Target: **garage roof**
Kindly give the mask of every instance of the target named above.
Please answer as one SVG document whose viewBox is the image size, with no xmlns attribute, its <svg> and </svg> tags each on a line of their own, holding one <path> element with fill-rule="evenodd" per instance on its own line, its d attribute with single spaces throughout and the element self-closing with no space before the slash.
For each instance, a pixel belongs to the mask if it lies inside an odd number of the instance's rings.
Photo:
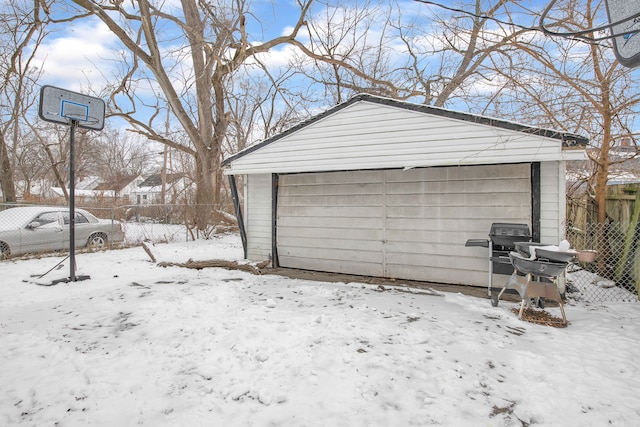
<svg viewBox="0 0 640 427">
<path fill-rule="evenodd" d="M 282 173 L 421 167 L 455 165 L 511 163 L 584 159 L 588 138 L 563 132 L 533 127 L 512 122 L 439 108 L 362 94 L 332 108 L 286 131 L 238 153 L 224 160 L 225 174 Z"/>
</svg>

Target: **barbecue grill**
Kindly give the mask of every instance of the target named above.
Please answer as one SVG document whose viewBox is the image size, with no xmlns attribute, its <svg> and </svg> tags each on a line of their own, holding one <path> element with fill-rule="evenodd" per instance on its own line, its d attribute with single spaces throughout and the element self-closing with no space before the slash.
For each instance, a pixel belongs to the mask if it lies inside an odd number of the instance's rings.
<svg viewBox="0 0 640 427">
<path fill-rule="evenodd" d="M 567 322 L 563 302 L 557 286 L 557 279 L 565 270 L 569 262 L 567 258 L 569 253 L 563 252 L 549 253 L 555 251 L 544 251 L 541 257 L 534 259 L 529 258 L 518 252 L 510 252 L 509 257 L 514 270 L 505 286 L 498 295 L 491 298 L 493 307 L 497 306 L 500 298 L 507 289 L 515 289 L 521 297 L 521 304 L 518 316 L 521 319 L 525 305 L 529 304 L 531 300 L 535 300 L 539 307 L 544 308 L 544 298 L 558 302 L 560 308 L 564 326 Z"/>
<path fill-rule="evenodd" d="M 489 233 L 489 239 L 469 239 L 464 246 L 471 247 L 483 247 L 488 248 L 489 268 L 489 273 L 488 296 L 491 297 L 493 288 L 493 274 L 511 275 L 513 271 L 513 267 L 509 255 L 510 252 L 516 250 L 516 243 L 521 242 L 529 242 L 531 238 L 530 230 L 528 224 L 512 223 L 492 223 Z"/>
</svg>

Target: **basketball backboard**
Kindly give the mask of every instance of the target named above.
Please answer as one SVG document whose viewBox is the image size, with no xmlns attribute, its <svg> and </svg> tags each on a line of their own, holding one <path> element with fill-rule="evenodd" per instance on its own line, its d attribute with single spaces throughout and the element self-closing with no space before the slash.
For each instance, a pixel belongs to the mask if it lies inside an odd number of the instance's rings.
<svg viewBox="0 0 640 427">
<path fill-rule="evenodd" d="M 613 36 L 614 49 L 616 56 L 620 63 L 628 67 L 634 67 L 640 65 L 640 16 L 630 19 L 631 17 L 640 13 L 640 3 L 636 0 L 605 0 L 609 21 L 612 24 L 611 29 Z"/>
<path fill-rule="evenodd" d="M 75 122 L 78 127 L 95 130 L 102 130 L 104 126 L 105 104 L 102 99 L 51 86 L 46 85 L 41 88 L 39 112 L 40 118 L 46 121 L 63 124 L 70 125 Z"/>
</svg>

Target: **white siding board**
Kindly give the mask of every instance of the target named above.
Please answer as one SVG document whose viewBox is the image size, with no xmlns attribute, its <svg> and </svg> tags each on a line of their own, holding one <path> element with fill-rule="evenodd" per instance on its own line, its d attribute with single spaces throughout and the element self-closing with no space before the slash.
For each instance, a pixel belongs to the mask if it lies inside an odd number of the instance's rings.
<svg viewBox="0 0 640 427">
<path fill-rule="evenodd" d="M 296 263 L 300 263 L 304 260 L 305 269 L 315 271 L 322 271 L 349 274 L 353 274 L 354 269 L 359 272 L 355 274 L 377 277 L 383 277 L 382 265 L 377 261 L 372 263 L 362 262 L 347 261 L 339 259 L 325 259 L 314 257 L 305 259 L 298 256 L 291 258 L 286 255 L 279 255 L 280 264 L 284 266 Z"/>
<path fill-rule="evenodd" d="M 377 201 L 372 195 L 348 195 L 343 195 L 310 196 L 308 197 L 299 196 L 294 198 L 282 198 L 284 202 L 280 205 L 280 198 L 278 202 L 279 206 L 290 206 L 296 207 L 301 205 L 304 206 L 316 206 L 320 208 L 328 206 L 340 206 L 373 207 L 380 206 L 381 200 L 381 196 L 377 196 L 379 201 Z"/>
<path fill-rule="evenodd" d="M 272 218 L 271 174 L 263 174 L 259 175 L 251 175 L 247 176 L 247 188 L 245 196 L 245 215 L 247 238 L 247 259 L 254 261 L 261 261 L 270 259 L 272 250 Z"/>
<path fill-rule="evenodd" d="M 558 244 L 564 237 L 563 227 L 565 215 L 565 203 L 566 185 L 564 176 L 563 162 L 547 162 L 541 164 L 541 205 L 540 228 L 540 241 L 545 243 L 554 244 Z"/>
<path fill-rule="evenodd" d="M 334 244 L 338 245 L 340 244 L 330 242 L 330 240 L 348 239 L 353 240 L 359 240 L 365 242 L 369 242 L 374 248 L 383 238 L 383 233 L 382 228 L 374 230 L 354 227 L 346 228 L 335 227 L 322 229 L 314 227 L 310 220 L 305 227 L 287 227 L 279 228 L 278 237 L 278 243 L 284 242 L 287 237 L 296 238 L 298 237 L 303 238 L 317 239 L 324 245 Z"/>
<path fill-rule="evenodd" d="M 569 154 L 562 151 L 561 141 L 511 130 L 367 102 L 353 104 L 257 150 L 233 161 L 227 173 L 254 173 L 266 170 L 281 173 L 392 168 L 465 164 L 484 164 L 493 163 L 498 159 L 503 163 L 512 163 L 562 159 Z"/>
<path fill-rule="evenodd" d="M 330 240 L 335 240 L 321 246 L 329 246 L 329 243 L 336 250 L 346 250 L 355 251 L 353 250 L 375 253 L 379 253 L 382 247 L 382 239 L 372 244 L 370 240 L 361 240 L 349 238 L 350 237 L 343 235 L 331 237 Z M 320 238 L 316 235 L 305 237 L 298 235 L 294 236 L 278 236 L 279 245 L 301 249 L 296 255 L 301 256 L 305 250 L 308 254 L 308 248 L 314 247 Z M 328 238 L 329 240 L 329 236 L 324 236 Z M 380 260 L 376 258 L 378 262 Z"/>
</svg>

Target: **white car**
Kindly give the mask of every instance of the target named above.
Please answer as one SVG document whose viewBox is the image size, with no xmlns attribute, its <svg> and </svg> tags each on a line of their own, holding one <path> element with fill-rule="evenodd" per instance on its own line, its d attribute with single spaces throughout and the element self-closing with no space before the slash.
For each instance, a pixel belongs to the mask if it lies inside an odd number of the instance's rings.
<svg viewBox="0 0 640 427">
<path fill-rule="evenodd" d="M 0 211 L 0 259 L 4 259 L 14 255 L 70 249 L 69 207 L 61 207 L 27 206 L 29 207 L 13 207 Z M 124 233 L 120 222 L 98 218 L 83 209 L 75 209 L 75 247 L 92 247 L 99 248 L 120 243 L 124 240 Z"/>
</svg>

